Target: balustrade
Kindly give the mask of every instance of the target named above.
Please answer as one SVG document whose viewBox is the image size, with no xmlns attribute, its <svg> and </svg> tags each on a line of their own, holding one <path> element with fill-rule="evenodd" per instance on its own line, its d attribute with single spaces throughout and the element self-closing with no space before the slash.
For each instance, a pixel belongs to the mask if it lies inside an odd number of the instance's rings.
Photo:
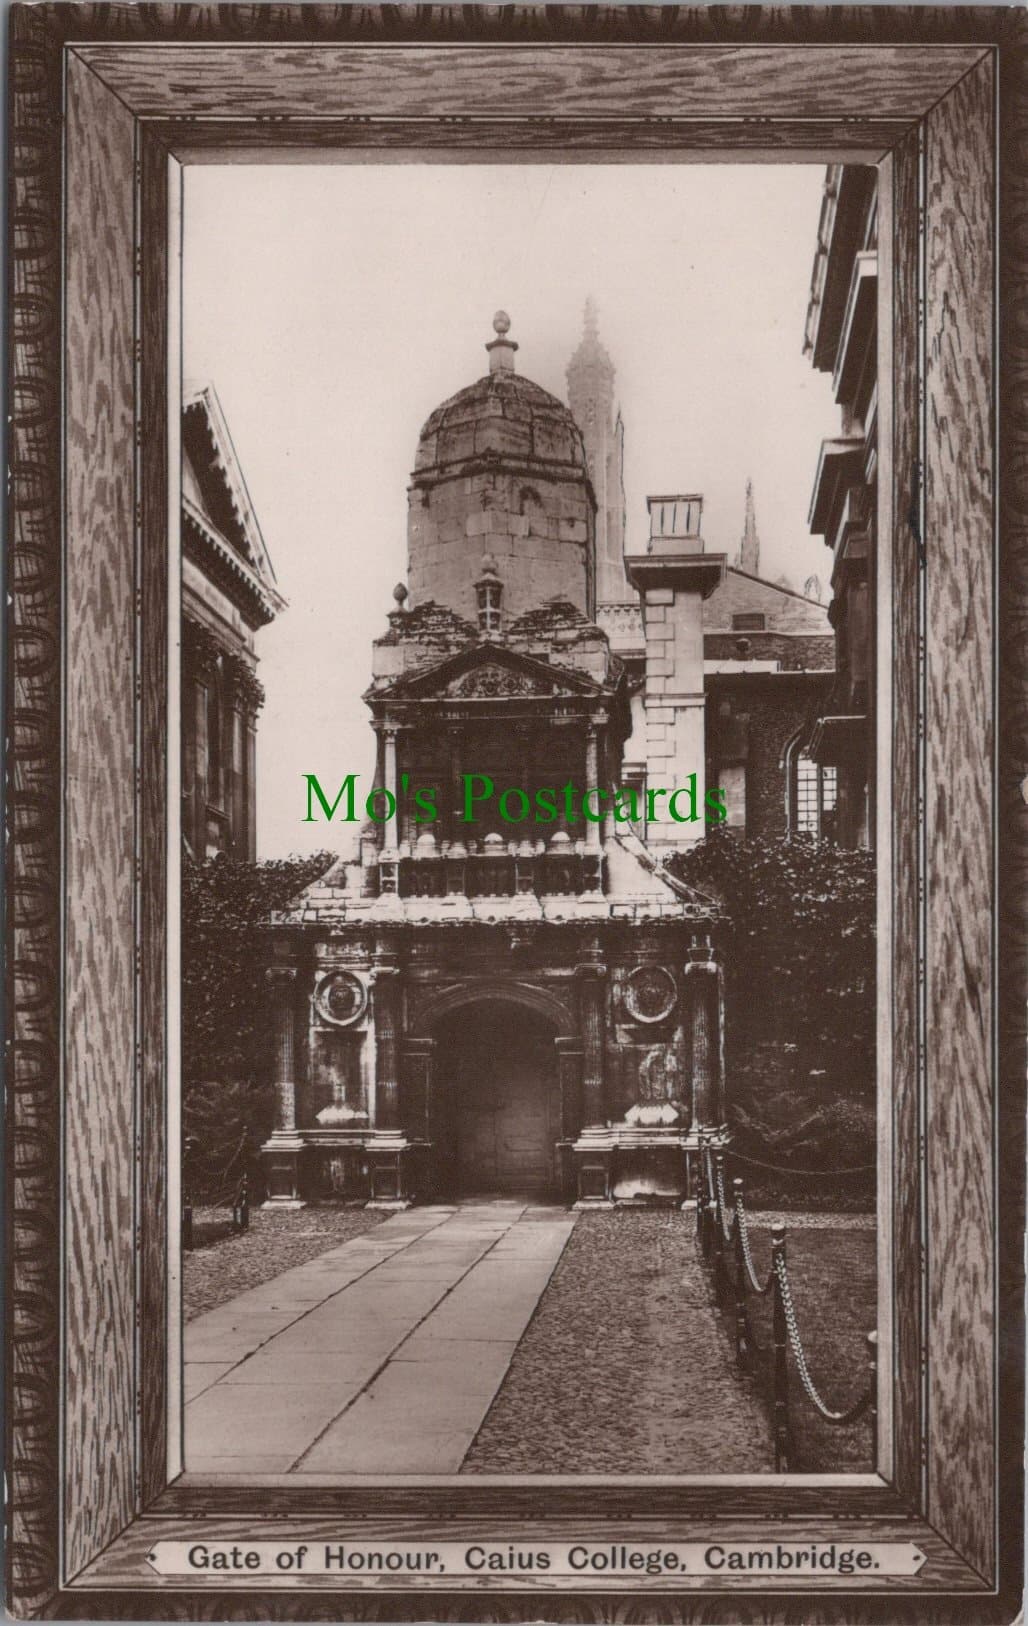
<svg viewBox="0 0 1028 1626">
<path fill-rule="evenodd" d="M 542 840 L 506 841 L 498 836 L 477 841 L 434 844 L 421 839 L 412 846 L 406 843 L 378 854 L 379 890 L 408 898 L 438 898 L 455 895 L 478 898 L 524 895 L 579 895 L 602 890 L 604 861 L 602 851 L 581 840 L 572 841 L 561 831 L 546 844 Z"/>
</svg>

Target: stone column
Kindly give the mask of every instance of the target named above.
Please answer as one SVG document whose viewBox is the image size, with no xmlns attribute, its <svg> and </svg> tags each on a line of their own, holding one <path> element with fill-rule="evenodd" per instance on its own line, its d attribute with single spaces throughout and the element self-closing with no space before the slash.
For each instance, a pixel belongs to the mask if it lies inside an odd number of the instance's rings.
<svg viewBox="0 0 1028 1626">
<path fill-rule="evenodd" d="M 719 1127 L 724 1120 L 720 1017 L 720 970 L 706 938 L 694 937 L 684 970 L 690 995 L 692 1054 L 692 1132 Z"/>
<path fill-rule="evenodd" d="M 248 862 L 253 863 L 256 859 L 256 738 L 257 720 L 255 711 L 247 709 L 245 716 L 245 804 L 246 810 L 245 857 Z"/>
<path fill-rule="evenodd" d="M 584 1129 L 605 1125 L 607 1117 L 604 1081 L 604 1004 L 606 967 L 597 962 L 589 962 L 575 967 L 580 984 L 580 1013 L 582 1044 L 582 1116 Z"/>
<path fill-rule="evenodd" d="M 274 1052 L 274 1080 L 277 1098 L 276 1130 L 291 1134 L 296 1130 L 295 1031 L 295 996 L 296 968 L 291 966 L 273 966 L 266 972 L 266 979 L 271 986 L 275 1009 Z"/>
<path fill-rule="evenodd" d="M 594 724 L 589 724 L 586 736 L 586 751 L 585 790 L 589 790 L 599 785 L 599 759 L 597 729 Z M 586 849 L 592 853 L 600 853 L 602 845 L 601 838 L 602 823 L 587 820 L 585 838 Z"/>
<path fill-rule="evenodd" d="M 294 966 L 275 965 L 266 974 L 274 1004 L 273 1076 L 276 1092 L 276 1126 L 270 1139 L 262 1148 L 269 1208 L 296 1208 L 304 1206 L 302 1197 L 301 1164 L 304 1152 L 304 1140 L 296 1128 L 295 988 L 297 972 Z"/>
<path fill-rule="evenodd" d="M 383 781 L 385 789 L 396 799 L 397 793 L 397 757 L 396 746 L 397 732 L 396 728 L 387 726 L 383 731 L 384 747 L 384 762 Z"/>
<path fill-rule="evenodd" d="M 398 969 L 394 965 L 377 964 L 374 971 L 374 1020 L 376 1044 L 376 1081 L 373 1128 L 380 1130 L 399 1131 L 399 1038 L 400 1016 L 400 978 Z"/>
</svg>

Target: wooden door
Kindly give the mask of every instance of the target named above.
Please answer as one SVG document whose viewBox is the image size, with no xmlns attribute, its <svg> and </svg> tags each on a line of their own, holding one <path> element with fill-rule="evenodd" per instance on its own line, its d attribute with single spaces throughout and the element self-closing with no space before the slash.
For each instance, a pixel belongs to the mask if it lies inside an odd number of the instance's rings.
<svg viewBox="0 0 1028 1626">
<path fill-rule="evenodd" d="M 473 1032 L 466 1029 L 454 1060 L 456 1155 L 460 1190 L 465 1193 L 497 1192 L 515 1194 L 544 1193 L 553 1187 L 555 1176 L 555 1143 L 559 1133 L 553 1036 L 531 1024 L 519 1031 L 506 1012 L 493 1023 L 475 1022 Z"/>
</svg>

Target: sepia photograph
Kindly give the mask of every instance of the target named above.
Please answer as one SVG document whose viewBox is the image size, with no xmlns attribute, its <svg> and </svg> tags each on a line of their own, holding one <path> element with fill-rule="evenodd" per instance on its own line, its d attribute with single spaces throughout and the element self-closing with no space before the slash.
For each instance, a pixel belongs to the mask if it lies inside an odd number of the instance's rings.
<svg viewBox="0 0 1028 1626">
<path fill-rule="evenodd" d="M 436 165 L 198 169 L 184 184 L 181 667 L 185 1469 L 214 1474 L 647 1474 L 871 1471 L 876 1406 L 875 735 L 873 584 L 876 439 L 877 204 L 874 169 L 855 166 Z M 789 1342 L 770 1355 L 787 1304 Z"/>
<path fill-rule="evenodd" d="M 1020 8 L 255 4 L 15 3 L 10 9 L 8 714 L 7 1611 L 13 1619 L 653 1622 L 836 1626 L 1013 1626 L 1023 1597 L 1025 986 L 1024 402 L 1025 26 Z"/>
</svg>

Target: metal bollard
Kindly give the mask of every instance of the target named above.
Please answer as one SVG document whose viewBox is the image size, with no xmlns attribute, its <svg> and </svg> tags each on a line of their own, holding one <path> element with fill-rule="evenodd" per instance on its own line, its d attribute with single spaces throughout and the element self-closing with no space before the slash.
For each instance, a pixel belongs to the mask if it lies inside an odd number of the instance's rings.
<svg viewBox="0 0 1028 1626">
<path fill-rule="evenodd" d="M 724 1215 L 721 1195 L 724 1188 L 724 1154 L 719 1151 L 715 1157 L 714 1252 L 714 1264 L 715 1286 L 718 1303 L 723 1305 L 727 1296 L 727 1270 L 725 1258 Z"/>
<path fill-rule="evenodd" d="M 746 1289 L 746 1271 L 742 1232 L 739 1215 L 743 1197 L 743 1179 L 737 1176 L 733 1181 L 734 1213 L 734 1224 L 735 1316 L 735 1340 L 737 1361 L 742 1365 L 749 1352 L 749 1342 L 747 1328 Z"/>
<path fill-rule="evenodd" d="M 773 1416 L 775 1467 L 776 1473 L 788 1473 L 791 1467 L 790 1458 L 788 1389 L 788 1332 L 779 1271 L 779 1262 L 784 1267 L 786 1253 L 785 1226 L 775 1224 L 772 1228 L 772 1268 L 774 1272 L 773 1305 L 772 1369 L 773 1387 Z"/>
</svg>

